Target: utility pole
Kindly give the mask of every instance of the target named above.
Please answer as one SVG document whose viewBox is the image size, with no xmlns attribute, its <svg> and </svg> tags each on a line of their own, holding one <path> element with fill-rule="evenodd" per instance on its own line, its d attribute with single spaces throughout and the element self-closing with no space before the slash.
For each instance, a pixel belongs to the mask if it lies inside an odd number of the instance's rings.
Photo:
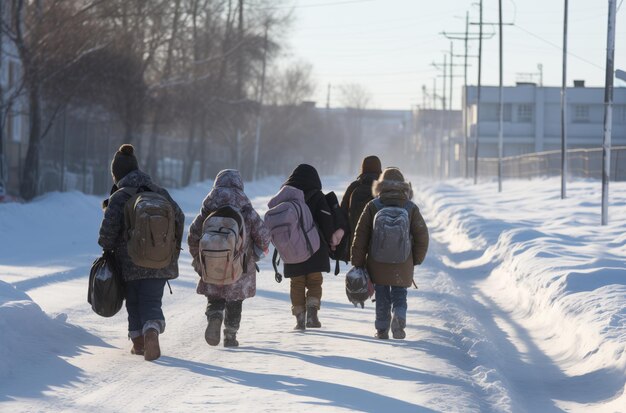
<svg viewBox="0 0 626 413">
<path fill-rule="evenodd" d="M 501 17 L 498 23 L 487 23 L 483 21 L 483 0 L 480 0 L 479 4 L 480 16 L 478 23 L 470 23 L 479 25 L 479 42 L 478 65 L 478 77 L 477 100 L 477 114 L 476 133 L 474 157 L 474 184 L 477 184 L 478 172 L 478 158 L 479 152 L 480 130 L 480 112 L 481 100 L 482 78 L 482 55 L 483 25 L 493 25 L 497 24 L 500 28 L 500 33 L 502 33 L 501 29 L 503 25 L 513 25 L 513 23 L 503 23 Z M 503 111 L 501 107 L 501 114 L 503 117 Z M 499 13 L 501 14 L 501 9 Z"/>
<path fill-rule="evenodd" d="M 446 86 L 447 78 L 447 55 L 444 54 L 443 67 L 443 78 L 442 99 L 442 111 L 443 109 L 445 115 L 446 107 L 446 94 L 447 90 Z"/>
<path fill-rule="evenodd" d="M 464 145 L 465 167 L 465 179 L 467 179 L 469 175 L 468 158 L 468 134 L 467 125 L 468 121 L 467 116 L 467 83 L 468 51 L 469 29 L 469 12 L 466 11 L 466 23 L 464 45 L 464 97 L 462 117 L 463 123 Z"/>
<path fill-rule="evenodd" d="M 331 90 L 331 83 L 328 83 L 327 87 L 326 106 L 326 112 L 328 113 L 330 108 Z"/>
<path fill-rule="evenodd" d="M 567 155 L 567 120 L 566 116 L 567 112 L 567 100 L 566 96 L 567 90 L 567 50 L 568 16 L 568 0 L 564 0 L 564 18 L 563 33 L 562 70 L 561 104 L 561 185 L 561 199 L 566 199 Z"/>
<path fill-rule="evenodd" d="M 450 45 L 450 67 L 449 71 L 450 81 L 449 105 L 449 109 L 451 113 L 452 110 L 453 100 L 453 69 L 454 65 L 453 62 L 454 54 L 453 43 L 451 40 Z"/>
<path fill-rule="evenodd" d="M 474 151 L 474 184 L 477 185 L 478 171 L 479 140 L 480 136 L 480 116 L 481 94 L 482 66 L 482 51 L 483 29 L 483 0 L 480 0 L 479 5 L 479 42 L 478 65 L 478 74 L 477 97 L 477 109 L 476 133 Z"/>
<path fill-rule="evenodd" d="M 610 167 L 611 145 L 612 119 L 613 88 L 614 76 L 614 59 L 615 37 L 616 11 L 616 0 L 608 0 L 608 6 L 607 48 L 606 63 L 605 88 L 604 106 L 605 104 L 604 124 L 603 155 L 602 194 L 602 206 L 601 225 L 608 225 L 608 211 L 609 189 Z"/>
<path fill-rule="evenodd" d="M 498 5 L 499 3 L 499 122 L 498 145 L 498 192 L 502 192 L 502 169 L 503 147 L 503 121 L 504 117 L 503 114 L 504 110 L 503 99 L 503 37 L 502 14 L 502 0 L 499 0 Z"/>
<path fill-rule="evenodd" d="M 262 69 L 260 93 L 259 98 L 256 125 L 256 134 L 255 138 L 254 155 L 253 180 L 256 181 L 258 176 L 258 163 L 260 143 L 262 116 L 265 86 L 267 53 L 268 43 L 268 39 L 269 21 L 265 21 L 264 43 L 263 52 Z"/>
<path fill-rule="evenodd" d="M 441 32 L 445 37 L 451 40 L 462 40 L 464 43 L 464 55 L 452 55 L 455 57 L 463 57 L 464 61 L 463 65 L 459 65 L 464 67 L 464 95 L 462 115 L 463 121 L 464 147 L 465 169 L 465 178 L 469 178 L 469 149 L 468 117 L 467 110 L 468 103 L 467 92 L 467 68 L 469 67 L 468 60 L 469 57 L 479 57 L 477 56 L 470 56 L 468 53 L 469 40 L 478 40 L 477 34 L 468 32 L 470 24 L 469 19 L 469 12 L 466 12 L 465 27 L 465 31 L 460 33 Z M 483 38 L 489 38 L 493 37 L 493 33 L 487 37 Z"/>
</svg>

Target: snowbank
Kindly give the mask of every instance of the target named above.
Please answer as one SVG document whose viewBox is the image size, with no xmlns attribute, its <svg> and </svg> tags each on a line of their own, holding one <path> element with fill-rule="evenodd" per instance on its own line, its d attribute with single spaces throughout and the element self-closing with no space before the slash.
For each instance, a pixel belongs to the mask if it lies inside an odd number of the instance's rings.
<svg viewBox="0 0 626 413">
<path fill-rule="evenodd" d="M 495 184 L 468 186 L 462 181 L 423 186 L 418 192 L 423 202 L 432 236 L 448 248 L 449 253 L 441 256 L 441 265 L 450 273 L 457 273 L 459 282 L 476 301 L 488 307 L 504 309 L 501 314 L 495 314 L 495 324 L 518 342 L 516 351 L 528 358 L 543 352 L 560 368 L 553 371 L 547 366 L 541 373 L 543 379 L 565 379 L 594 382 L 588 389 L 589 393 L 607 397 L 623 392 L 626 370 L 626 242 L 626 183 L 611 183 L 610 226 L 600 227 L 600 183 L 592 181 L 569 183 L 568 199 L 560 200 L 558 179 L 528 181 L 506 181 L 503 193 L 498 194 Z M 563 399 L 585 401 L 585 396 L 579 395 Z M 484 356 L 494 358 L 493 352 L 485 352 Z M 500 369 L 510 368 L 504 360 Z M 527 330 L 533 337 L 523 337 Z"/>
<path fill-rule="evenodd" d="M 18 396 L 36 396 L 51 385 L 61 386 L 70 384 L 81 377 L 80 371 L 62 358 L 74 356 L 83 351 L 84 346 L 97 344 L 107 346 L 102 341 L 78 327 L 66 323 L 67 316 L 62 313 L 52 318 L 43 312 L 41 308 L 27 295 L 6 282 L 0 281 L 0 383 L 5 391 L 0 394 L 0 400 Z"/>
</svg>

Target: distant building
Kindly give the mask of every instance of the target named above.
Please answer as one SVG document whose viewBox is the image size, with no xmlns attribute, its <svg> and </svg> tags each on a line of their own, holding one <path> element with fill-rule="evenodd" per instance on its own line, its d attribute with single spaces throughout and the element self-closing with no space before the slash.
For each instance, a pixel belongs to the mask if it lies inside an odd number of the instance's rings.
<svg viewBox="0 0 626 413">
<path fill-rule="evenodd" d="M 532 83 L 520 83 L 513 87 L 505 87 L 503 92 L 504 108 L 504 156 L 507 156 L 560 149 L 561 141 L 560 113 L 561 95 L 560 87 L 539 87 Z M 583 81 L 575 81 L 575 86 L 567 88 L 567 136 L 569 148 L 597 148 L 602 146 L 604 114 L 604 87 L 585 87 Z M 498 157 L 499 99 L 498 86 L 483 86 L 481 95 L 479 157 Z M 614 95 L 612 138 L 612 145 L 617 146 L 626 145 L 626 88 L 614 88 Z M 466 90 L 467 94 L 467 123 L 472 139 L 476 134 L 477 86 L 468 86 Z"/>
<path fill-rule="evenodd" d="M 341 161 L 346 167 L 342 170 L 351 175 L 355 174 L 359 168 L 363 157 L 370 155 L 380 156 L 383 166 L 396 166 L 408 170 L 413 169 L 415 164 L 414 159 L 415 151 L 412 147 L 410 136 L 412 118 L 410 110 L 357 109 L 341 108 L 333 108 L 327 109 L 319 108 L 320 113 L 327 113 L 341 125 L 341 134 L 347 148 Z"/>
</svg>

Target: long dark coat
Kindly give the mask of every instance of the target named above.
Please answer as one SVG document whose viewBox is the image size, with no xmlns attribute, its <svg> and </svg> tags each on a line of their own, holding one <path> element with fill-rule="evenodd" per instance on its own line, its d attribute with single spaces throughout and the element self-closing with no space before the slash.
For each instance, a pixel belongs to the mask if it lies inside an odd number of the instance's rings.
<svg viewBox="0 0 626 413">
<path fill-rule="evenodd" d="M 284 264 L 284 276 L 288 278 L 318 272 L 330 272 L 329 249 L 330 242 L 334 229 L 334 223 L 331 210 L 322 191 L 322 185 L 318 174 L 315 168 L 309 165 L 301 164 L 295 169 L 287 180 L 284 185 L 288 185 L 299 189 L 303 191 L 305 195 L 305 200 L 311 212 L 320 233 L 320 247 L 316 253 L 305 262 L 297 264 Z"/>
</svg>

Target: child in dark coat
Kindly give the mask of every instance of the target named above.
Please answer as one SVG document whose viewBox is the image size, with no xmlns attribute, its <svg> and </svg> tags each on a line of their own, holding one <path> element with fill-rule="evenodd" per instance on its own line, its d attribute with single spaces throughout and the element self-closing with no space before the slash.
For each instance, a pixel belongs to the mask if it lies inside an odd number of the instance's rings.
<svg viewBox="0 0 626 413">
<path fill-rule="evenodd" d="M 318 228 L 320 236 L 320 247 L 307 261 L 296 264 L 284 264 L 284 274 L 286 278 L 290 278 L 290 294 L 292 306 L 292 314 L 296 317 L 297 323 L 295 329 L 303 330 L 307 327 L 312 328 L 320 328 L 321 324 L 318 318 L 318 313 L 321 303 L 323 278 L 322 273 L 330 271 L 329 252 L 330 246 L 336 246 L 341 239 L 337 235 L 333 238 L 335 227 L 331 210 L 322 191 L 322 184 L 317 170 L 312 165 L 300 164 L 292 173 L 283 185 L 297 188 L 304 193 L 305 201 L 311 212 L 314 221 Z"/>
</svg>

